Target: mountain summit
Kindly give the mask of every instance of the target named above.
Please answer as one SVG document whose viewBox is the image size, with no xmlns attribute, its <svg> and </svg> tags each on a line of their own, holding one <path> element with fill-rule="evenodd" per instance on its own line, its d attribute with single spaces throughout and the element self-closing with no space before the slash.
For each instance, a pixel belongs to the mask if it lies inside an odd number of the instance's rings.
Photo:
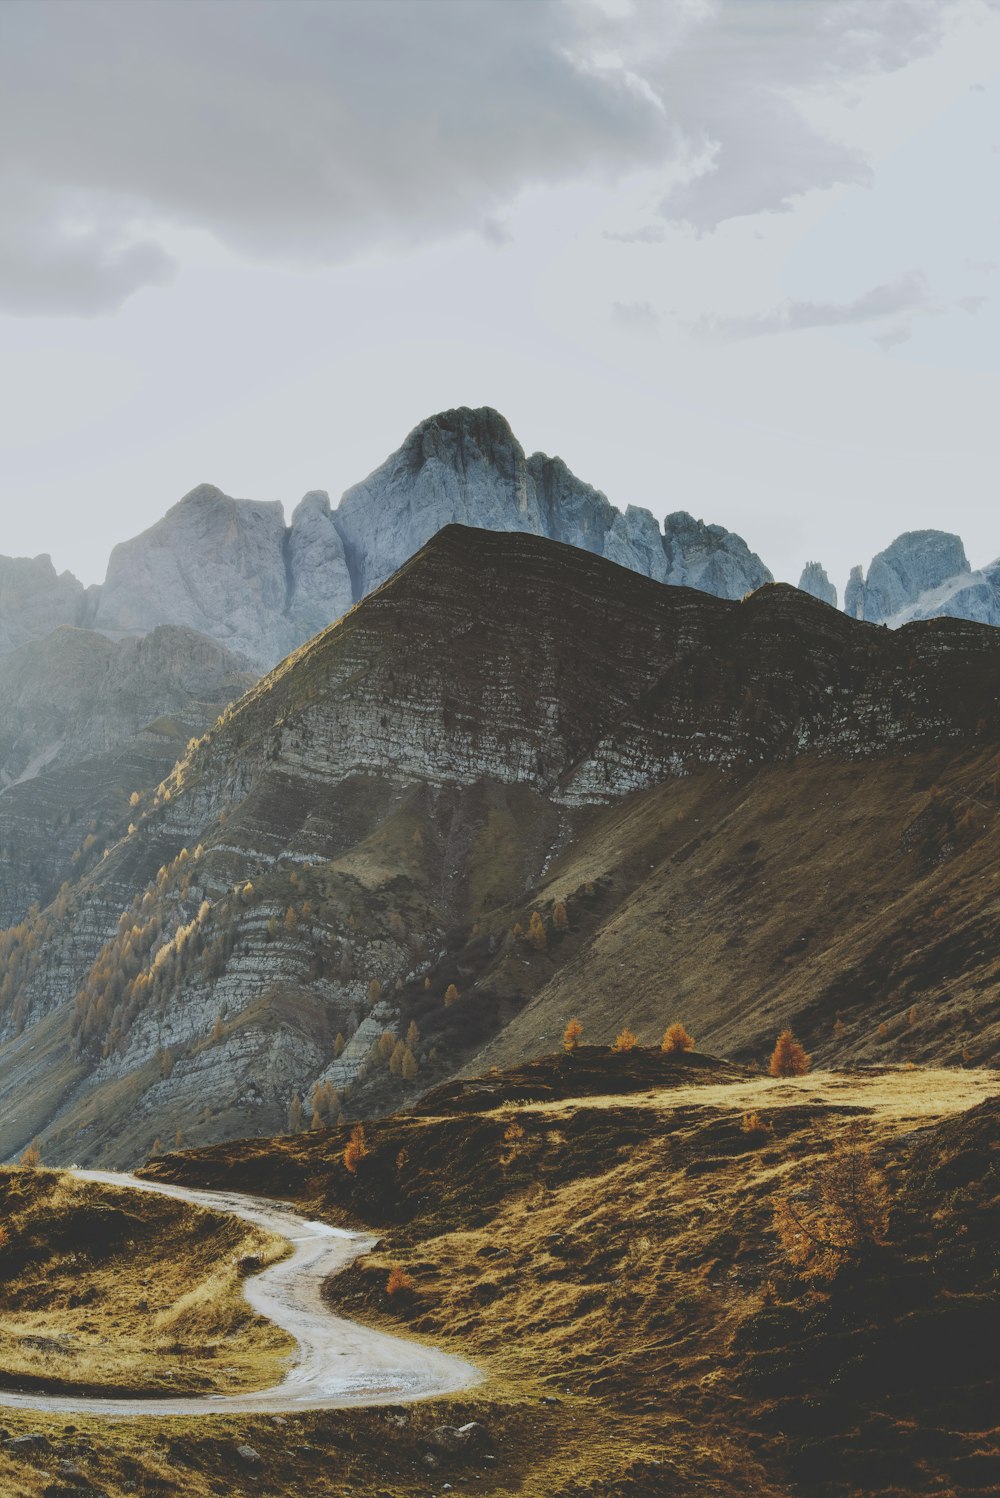
<svg viewBox="0 0 1000 1498">
<path fill-rule="evenodd" d="M 86 591 L 67 573 L 57 580 L 48 558 L 3 561 L 0 570 L 0 651 L 65 623 L 85 624 L 113 638 L 143 635 L 162 623 L 195 629 L 259 669 L 268 669 L 377 587 L 446 524 L 457 523 L 502 532 L 529 532 L 596 553 L 657 581 L 688 584 L 722 597 L 736 598 L 772 579 L 770 572 L 740 537 L 679 512 L 668 517 L 663 532 L 650 511 L 632 506 L 620 512 L 602 493 L 576 477 L 561 459 L 536 453 L 527 458 L 506 420 L 492 408 L 459 408 L 424 419 L 378 469 L 346 492 L 335 509 L 324 491 L 310 491 L 297 506 L 287 527 L 281 504 L 232 498 L 208 483 L 197 486 L 145 532 L 114 547 L 103 586 Z"/>
</svg>

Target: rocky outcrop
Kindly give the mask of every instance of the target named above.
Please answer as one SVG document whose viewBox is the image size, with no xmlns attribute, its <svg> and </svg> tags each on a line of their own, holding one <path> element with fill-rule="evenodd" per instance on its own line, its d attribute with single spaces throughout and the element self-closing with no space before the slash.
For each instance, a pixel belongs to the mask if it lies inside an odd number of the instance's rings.
<svg viewBox="0 0 1000 1498">
<path fill-rule="evenodd" d="M 184 625 L 223 644 L 226 648 L 257 663 L 275 659 L 299 642 L 285 617 L 288 589 L 285 561 L 285 523 L 281 504 L 233 499 L 205 483 L 192 490 L 150 529 L 113 549 L 96 608 L 94 627 L 114 638 L 146 634 L 161 623 Z"/>
<path fill-rule="evenodd" d="M 873 558 L 866 578 L 862 580 L 859 568 L 853 569 L 845 597 L 845 610 L 853 617 L 876 623 L 890 622 L 927 592 L 936 590 L 955 576 L 971 572 L 962 541 L 957 535 L 933 530 L 905 532 Z"/>
<path fill-rule="evenodd" d="M 48 559 L 0 561 L 0 652 L 66 623 L 87 623 L 113 639 L 142 636 L 161 623 L 189 627 L 265 670 L 320 631 L 389 577 L 441 528 L 454 522 L 489 530 L 529 532 L 588 550 L 655 580 L 690 586 L 733 599 L 772 579 L 770 573 L 739 537 L 680 512 L 667 518 L 665 535 L 650 511 L 633 506 L 618 511 L 602 493 L 576 477 L 561 459 L 537 453 L 527 457 L 504 418 L 491 408 L 461 408 L 433 416 L 416 427 L 396 453 L 344 496 L 335 510 L 324 491 L 311 491 L 299 503 L 287 528 L 281 504 L 231 498 L 209 484 L 198 485 L 146 531 L 113 549 L 104 585 L 87 591 L 67 573 L 58 579 Z"/>
<path fill-rule="evenodd" d="M 84 622 L 87 606 L 87 596 L 83 585 L 69 572 L 57 574 L 50 557 L 44 554 L 34 558 L 0 557 L 0 655 L 41 636 L 62 625 L 76 625 Z"/>
<path fill-rule="evenodd" d="M 837 607 L 837 591 L 820 562 L 811 561 L 807 563 L 802 572 L 798 585 L 800 589 L 815 598 L 835 608 Z"/>
<path fill-rule="evenodd" d="M 664 580 L 672 585 L 693 587 L 721 598 L 737 600 L 774 579 L 756 554 L 751 552 L 742 538 L 718 525 L 696 520 L 685 511 L 667 515 L 664 525 L 663 548 L 667 564 Z"/>
</svg>

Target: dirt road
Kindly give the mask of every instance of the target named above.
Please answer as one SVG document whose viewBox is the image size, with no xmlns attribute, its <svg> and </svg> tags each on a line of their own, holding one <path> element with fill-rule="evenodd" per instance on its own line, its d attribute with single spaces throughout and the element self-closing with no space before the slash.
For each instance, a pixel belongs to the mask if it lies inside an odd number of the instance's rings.
<svg viewBox="0 0 1000 1498">
<path fill-rule="evenodd" d="M 293 1254 L 246 1280 L 245 1295 L 252 1308 L 294 1336 L 299 1349 L 283 1380 L 269 1390 L 229 1395 L 182 1396 L 174 1398 L 111 1398 L 0 1392 L 0 1405 L 53 1413 L 140 1416 L 259 1413 L 276 1414 L 315 1409 L 403 1402 L 458 1391 L 476 1383 L 481 1375 L 468 1363 L 418 1343 L 384 1334 L 334 1315 L 321 1298 L 322 1282 L 374 1247 L 376 1238 L 307 1220 L 273 1201 L 233 1193 L 193 1190 L 112 1172 L 76 1171 L 78 1179 L 169 1195 L 215 1211 L 234 1214 L 290 1241 Z"/>
</svg>

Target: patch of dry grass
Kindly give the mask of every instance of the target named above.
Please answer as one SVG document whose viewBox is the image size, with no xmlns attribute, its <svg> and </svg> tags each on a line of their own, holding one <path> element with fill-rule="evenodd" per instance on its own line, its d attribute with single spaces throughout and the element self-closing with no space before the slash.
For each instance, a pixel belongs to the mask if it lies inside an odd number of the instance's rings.
<svg viewBox="0 0 1000 1498">
<path fill-rule="evenodd" d="M 145 1195 L 78 1180 L 61 1171 L 13 1169 L 0 1172 L 0 1220 L 5 1234 L 0 1250 L 0 1375 L 7 1386 L 53 1390 L 116 1391 L 151 1394 L 263 1388 L 278 1380 L 294 1344 L 287 1335 L 249 1310 L 241 1291 L 246 1273 L 284 1256 L 285 1242 L 244 1223 L 160 1195 Z"/>
</svg>

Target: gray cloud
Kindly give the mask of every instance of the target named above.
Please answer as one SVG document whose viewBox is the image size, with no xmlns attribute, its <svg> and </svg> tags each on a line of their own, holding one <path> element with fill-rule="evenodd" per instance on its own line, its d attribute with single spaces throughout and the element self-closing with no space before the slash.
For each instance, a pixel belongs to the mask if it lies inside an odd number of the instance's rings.
<svg viewBox="0 0 1000 1498">
<path fill-rule="evenodd" d="M 801 90 L 846 86 L 867 75 L 902 65 L 934 46 L 954 8 L 949 0 L 677 0 L 609 5 L 599 0 L 336 0 L 198 0 L 7 0 L 0 8 L 0 184 L 7 228 L 0 230 L 0 307 L 10 311 L 94 313 L 111 309 L 139 287 L 164 281 L 171 265 L 156 236 L 169 226 L 204 230 L 244 257 L 274 263 L 326 266 L 378 248 L 398 251 L 467 231 L 503 243 L 505 211 L 525 189 L 587 178 L 607 181 L 639 166 L 657 166 L 679 178 L 656 224 L 620 236 L 653 242 L 666 221 L 685 220 L 703 232 L 734 216 L 786 208 L 809 189 L 868 180 L 865 159 L 809 122 L 796 101 Z"/>
<path fill-rule="evenodd" d="M 902 67 L 937 46 L 957 8 L 946 0 L 809 0 L 718 0 L 672 54 L 664 59 L 658 82 L 691 158 L 701 162 L 701 169 L 671 191 L 660 206 L 664 219 L 688 223 L 703 233 L 736 216 L 788 210 L 803 193 L 840 184 L 866 184 L 871 169 L 861 153 L 827 135 L 808 119 L 796 101 L 811 89 L 850 89 L 866 78 Z"/>
<path fill-rule="evenodd" d="M 0 296 L 8 309 L 93 311 L 113 305 L 138 286 L 163 279 L 167 259 L 131 227 L 139 220 L 206 229 L 239 253 L 263 260 L 315 265 L 333 263 L 372 248 L 403 248 L 469 229 L 502 240 L 501 211 L 525 188 L 594 173 L 612 176 L 664 151 L 664 121 L 656 101 L 620 68 L 593 56 L 590 10 L 556 0 L 511 5 L 502 0 L 378 0 L 254 0 L 254 4 L 37 0 L 8 0 L 0 9 L 0 192 L 18 207 L 0 252 Z"/>
<path fill-rule="evenodd" d="M 919 270 L 912 270 L 871 289 L 852 301 L 840 303 L 803 300 L 788 300 L 767 312 L 745 315 L 704 317 L 689 325 L 689 331 L 724 342 L 823 327 L 866 323 L 932 309 L 933 304 L 926 278 Z M 887 336 L 893 341 L 903 341 L 890 332 Z"/>
</svg>

